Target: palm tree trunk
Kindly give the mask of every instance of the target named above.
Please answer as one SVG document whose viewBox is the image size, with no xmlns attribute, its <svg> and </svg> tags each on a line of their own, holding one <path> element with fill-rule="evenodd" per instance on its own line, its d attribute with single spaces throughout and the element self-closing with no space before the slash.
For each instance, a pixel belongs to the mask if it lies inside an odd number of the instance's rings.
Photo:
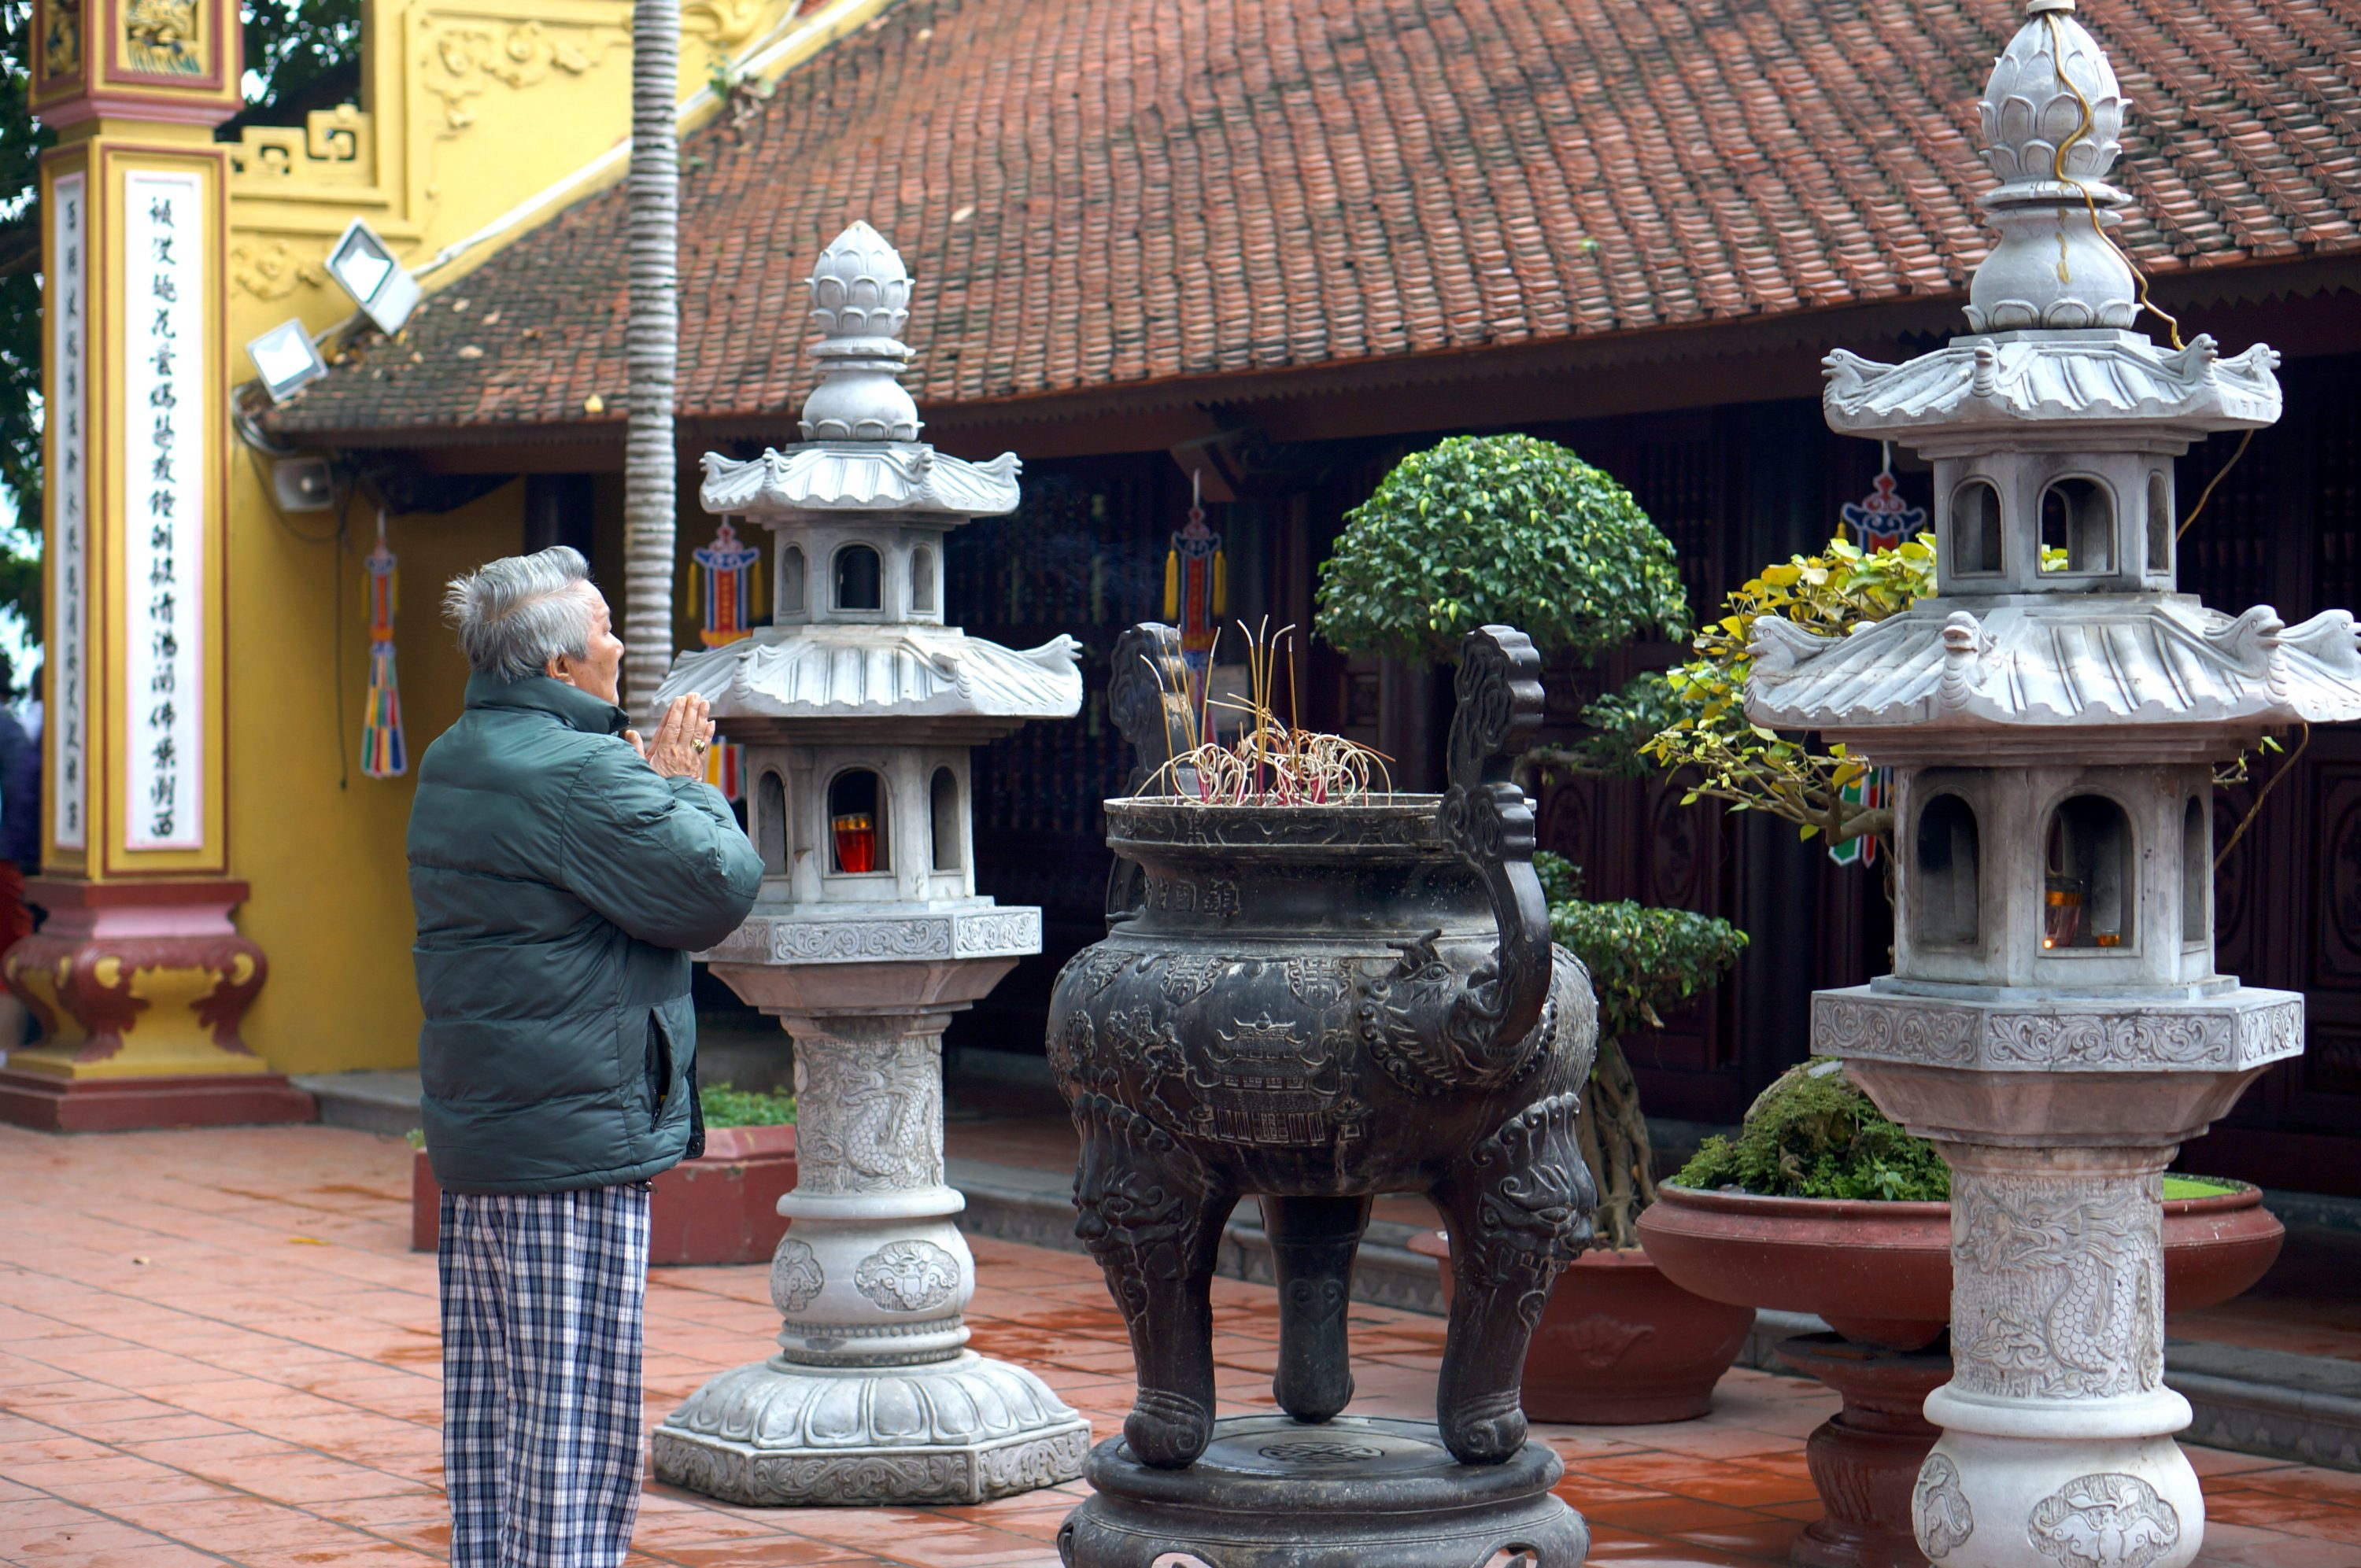
<svg viewBox="0 0 2361 1568">
<path fill-rule="evenodd" d="M 672 660 L 676 487 L 674 422 L 677 350 L 678 141 L 675 107 L 680 24 L 679 0 L 635 0 L 633 16 L 632 139 L 627 190 L 629 225 L 628 403 L 625 512 L 624 705 L 644 726 L 653 718 L 653 700 Z"/>
</svg>

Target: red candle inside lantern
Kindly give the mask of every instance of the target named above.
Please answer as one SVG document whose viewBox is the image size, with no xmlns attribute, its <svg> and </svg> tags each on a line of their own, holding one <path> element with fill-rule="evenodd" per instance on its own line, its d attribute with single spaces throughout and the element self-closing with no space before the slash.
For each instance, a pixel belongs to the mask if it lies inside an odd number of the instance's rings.
<svg viewBox="0 0 2361 1568">
<path fill-rule="evenodd" d="M 867 813 L 848 813 L 834 816 L 831 820 L 839 870 L 850 873 L 872 872 L 875 865 L 875 831 L 873 815 Z"/>
</svg>

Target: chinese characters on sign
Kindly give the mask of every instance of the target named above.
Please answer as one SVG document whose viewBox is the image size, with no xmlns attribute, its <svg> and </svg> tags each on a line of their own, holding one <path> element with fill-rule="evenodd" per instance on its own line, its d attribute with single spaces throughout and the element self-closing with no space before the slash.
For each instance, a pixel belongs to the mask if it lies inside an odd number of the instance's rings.
<svg viewBox="0 0 2361 1568">
<path fill-rule="evenodd" d="M 194 175 L 143 171 L 126 176 L 125 431 L 126 751 L 126 846 L 136 850 L 202 847 L 203 651 L 206 496 L 205 203 L 203 189 Z"/>
<path fill-rule="evenodd" d="M 51 364 L 55 378 L 52 394 L 53 527 L 50 537 L 53 616 L 49 655 L 53 680 L 49 708 L 54 840 L 60 848 L 80 849 L 86 845 L 86 652 L 87 601 L 86 281 L 85 179 L 76 173 L 58 177 L 52 188 Z"/>
</svg>

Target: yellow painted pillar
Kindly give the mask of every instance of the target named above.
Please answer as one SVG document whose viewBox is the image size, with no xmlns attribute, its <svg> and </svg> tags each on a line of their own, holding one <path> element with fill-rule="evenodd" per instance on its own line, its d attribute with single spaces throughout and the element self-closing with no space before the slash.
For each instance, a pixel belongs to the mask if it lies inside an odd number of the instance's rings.
<svg viewBox="0 0 2361 1568">
<path fill-rule="evenodd" d="M 40 171 L 45 285 L 46 512 L 45 866 L 29 896 L 50 913 L 43 930 L 9 948 L 0 971 L 43 1024 L 44 1038 L 0 1069 L 0 1119 L 60 1130 L 311 1119 L 313 1105 L 245 1046 L 238 1024 L 266 976 L 263 955 L 230 921 L 247 889 L 228 875 L 224 663 L 228 369 L 225 289 L 227 153 L 212 130 L 240 105 L 239 12 L 231 0 L 36 0 L 31 107 L 59 136 Z"/>
</svg>

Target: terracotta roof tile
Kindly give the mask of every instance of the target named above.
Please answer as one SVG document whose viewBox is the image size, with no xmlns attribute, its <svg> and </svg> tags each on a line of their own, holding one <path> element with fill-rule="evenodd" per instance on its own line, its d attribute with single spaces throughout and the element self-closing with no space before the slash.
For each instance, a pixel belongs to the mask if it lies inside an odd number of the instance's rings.
<svg viewBox="0 0 2361 1568">
<path fill-rule="evenodd" d="M 694 136 L 683 191 L 681 413 L 688 417 L 786 416 L 808 383 L 803 280 L 822 244 L 862 216 L 900 247 L 915 277 L 913 389 L 927 407 L 1713 321 L 1961 291 L 1988 243 L 1974 203 L 1992 182 L 1974 152 L 1975 101 L 1991 60 L 2021 19 L 2020 0 L 913 0 L 797 71 L 752 122 Z M 2080 16 L 2107 45 L 2135 106 L 2117 179 L 2139 199 L 2120 233 L 2152 270 L 2361 248 L 2361 0 L 2082 0 Z M 580 422 L 594 393 L 610 422 L 623 413 L 624 197 L 618 187 L 561 213 L 419 311 L 403 343 L 375 345 L 275 414 L 286 433 Z"/>
</svg>

